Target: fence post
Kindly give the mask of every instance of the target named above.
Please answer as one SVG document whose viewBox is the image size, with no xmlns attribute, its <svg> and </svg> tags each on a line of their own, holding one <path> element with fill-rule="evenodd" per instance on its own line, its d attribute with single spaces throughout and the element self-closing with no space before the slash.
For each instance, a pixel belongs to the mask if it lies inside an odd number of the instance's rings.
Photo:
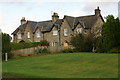
<svg viewBox="0 0 120 80">
<path fill-rule="evenodd" d="M 8 55 L 9 54 L 5 53 L 5 61 L 8 61 Z"/>
</svg>

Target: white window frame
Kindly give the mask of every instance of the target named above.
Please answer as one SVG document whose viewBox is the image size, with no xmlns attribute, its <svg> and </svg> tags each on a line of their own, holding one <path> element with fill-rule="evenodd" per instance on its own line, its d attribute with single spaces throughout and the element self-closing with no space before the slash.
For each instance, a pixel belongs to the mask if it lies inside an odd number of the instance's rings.
<svg viewBox="0 0 120 80">
<path fill-rule="evenodd" d="M 22 35 L 20 31 L 17 36 L 18 36 L 18 39 L 22 39 Z"/>
<path fill-rule="evenodd" d="M 53 35 L 58 35 L 58 30 L 53 30 Z"/>
<path fill-rule="evenodd" d="M 36 34 L 37 38 L 40 38 L 42 34 L 41 32 L 37 32 Z"/>
<path fill-rule="evenodd" d="M 30 32 L 27 32 L 27 38 L 30 38 Z"/>
<path fill-rule="evenodd" d="M 65 28 L 64 31 L 64 36 L 68 36 L 68 28 Z"/>
<path fill-rule="evenodd" d="M 53 41 L 55 42 L 52 42 L 52 46 L 57 46 L 57 42 Z"/>
<path fill-rule="evenodd" d="M 83 29 L 84 28 L 77 28 L 77 33 L 82 33 Z"/>
</svg>

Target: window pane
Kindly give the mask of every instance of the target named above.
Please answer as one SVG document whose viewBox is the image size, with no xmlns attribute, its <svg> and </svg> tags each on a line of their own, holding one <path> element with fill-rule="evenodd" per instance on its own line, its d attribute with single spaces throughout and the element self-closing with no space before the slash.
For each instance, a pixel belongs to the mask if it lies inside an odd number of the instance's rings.
<svg viewBox="0 0 120 80">
<path fill-rule="evenodd" d="M 53 33 L 53 35 L 58 35 L 58 31 L 56 30 L 54 30 Z"/>
<path fill-rule="evenodd" d="M 21 39 L 21 33 L 18 33 L 18 39 Z"/>
<path fill-rule="evenodd" d="M 30 38 L 30 32 L 28 32 L 27 35 L 28 38 Z"/>
<path fill-rule="evenodd" d="M 37 32 L 36 34 L 37 38 L 40 38 L 41 36 L 41 32 Z"/>
<path fill-rule="evenodd" d="M 77 33 L 82 33 L 83 28 L 82 30 L 82 28 L 77 28 Z"/>
<path fill-rule="evenodd" d="M 64 29 L 64 36 L 68 36 L 68 29 Z"/>
</svg>

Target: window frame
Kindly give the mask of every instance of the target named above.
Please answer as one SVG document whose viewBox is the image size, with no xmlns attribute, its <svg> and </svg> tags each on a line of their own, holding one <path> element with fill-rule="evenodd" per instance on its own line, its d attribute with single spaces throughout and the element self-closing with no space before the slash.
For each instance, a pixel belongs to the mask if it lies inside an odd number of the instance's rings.
<svg viewBox="0 0 120 80">
<path fill-rule="evenodd" d="M 27 38 L 30 38 L 30 32 L 28 30 L 27 34 Z"/>
<path fill-rule="evenodd" d="M 19 38 L 17 39 L 22 39 L 22 35 L 20 31 L 17 36 Z"/>
<path fill-rule="evenodd" d="M 83 28 L 77 28 L 77 33 L 82 33 L 83 32 Z"/>
<path fill-rule="evenodd" d="M 58 30 L 53 30 L 53 36 L 57 36 L 58 34 Z"/>
<path fill-rule="evenodd" d="M 41 37 L 42 33 L 40 31 L 36 33 L 36 37 L 39 38 Z"/>
<path fill-rule="evenodd" d="M 64 36 L 68 36 L 69 30 L 68 32 L 68 28 L 65 28 L 64 31 Z"/>
</svg>

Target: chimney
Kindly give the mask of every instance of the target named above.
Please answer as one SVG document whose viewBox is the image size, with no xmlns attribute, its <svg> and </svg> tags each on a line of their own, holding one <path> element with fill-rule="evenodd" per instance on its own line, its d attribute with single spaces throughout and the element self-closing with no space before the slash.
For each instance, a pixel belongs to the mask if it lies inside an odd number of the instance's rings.
<svg viewBox="0 0 120 80">
<path fill-rule="evenodd" d="M 26 22 L 25 17 L 22 17 L 21 21 L 21 25 L 25 24 Z"/>
<path fill-rule="evenodd" d="M 52 22 L 57 22 L 55 21 L 59 19 L 58 13 L 56 13 L 54 12 L 52 16 Z"/>
<path fill-rule="evenodd" d="M 101 10 L 99 9 L 99 5 L 96 10 L 95 8 L 95 15 L 98 16 L 101 14 Z"/>
</svg>

